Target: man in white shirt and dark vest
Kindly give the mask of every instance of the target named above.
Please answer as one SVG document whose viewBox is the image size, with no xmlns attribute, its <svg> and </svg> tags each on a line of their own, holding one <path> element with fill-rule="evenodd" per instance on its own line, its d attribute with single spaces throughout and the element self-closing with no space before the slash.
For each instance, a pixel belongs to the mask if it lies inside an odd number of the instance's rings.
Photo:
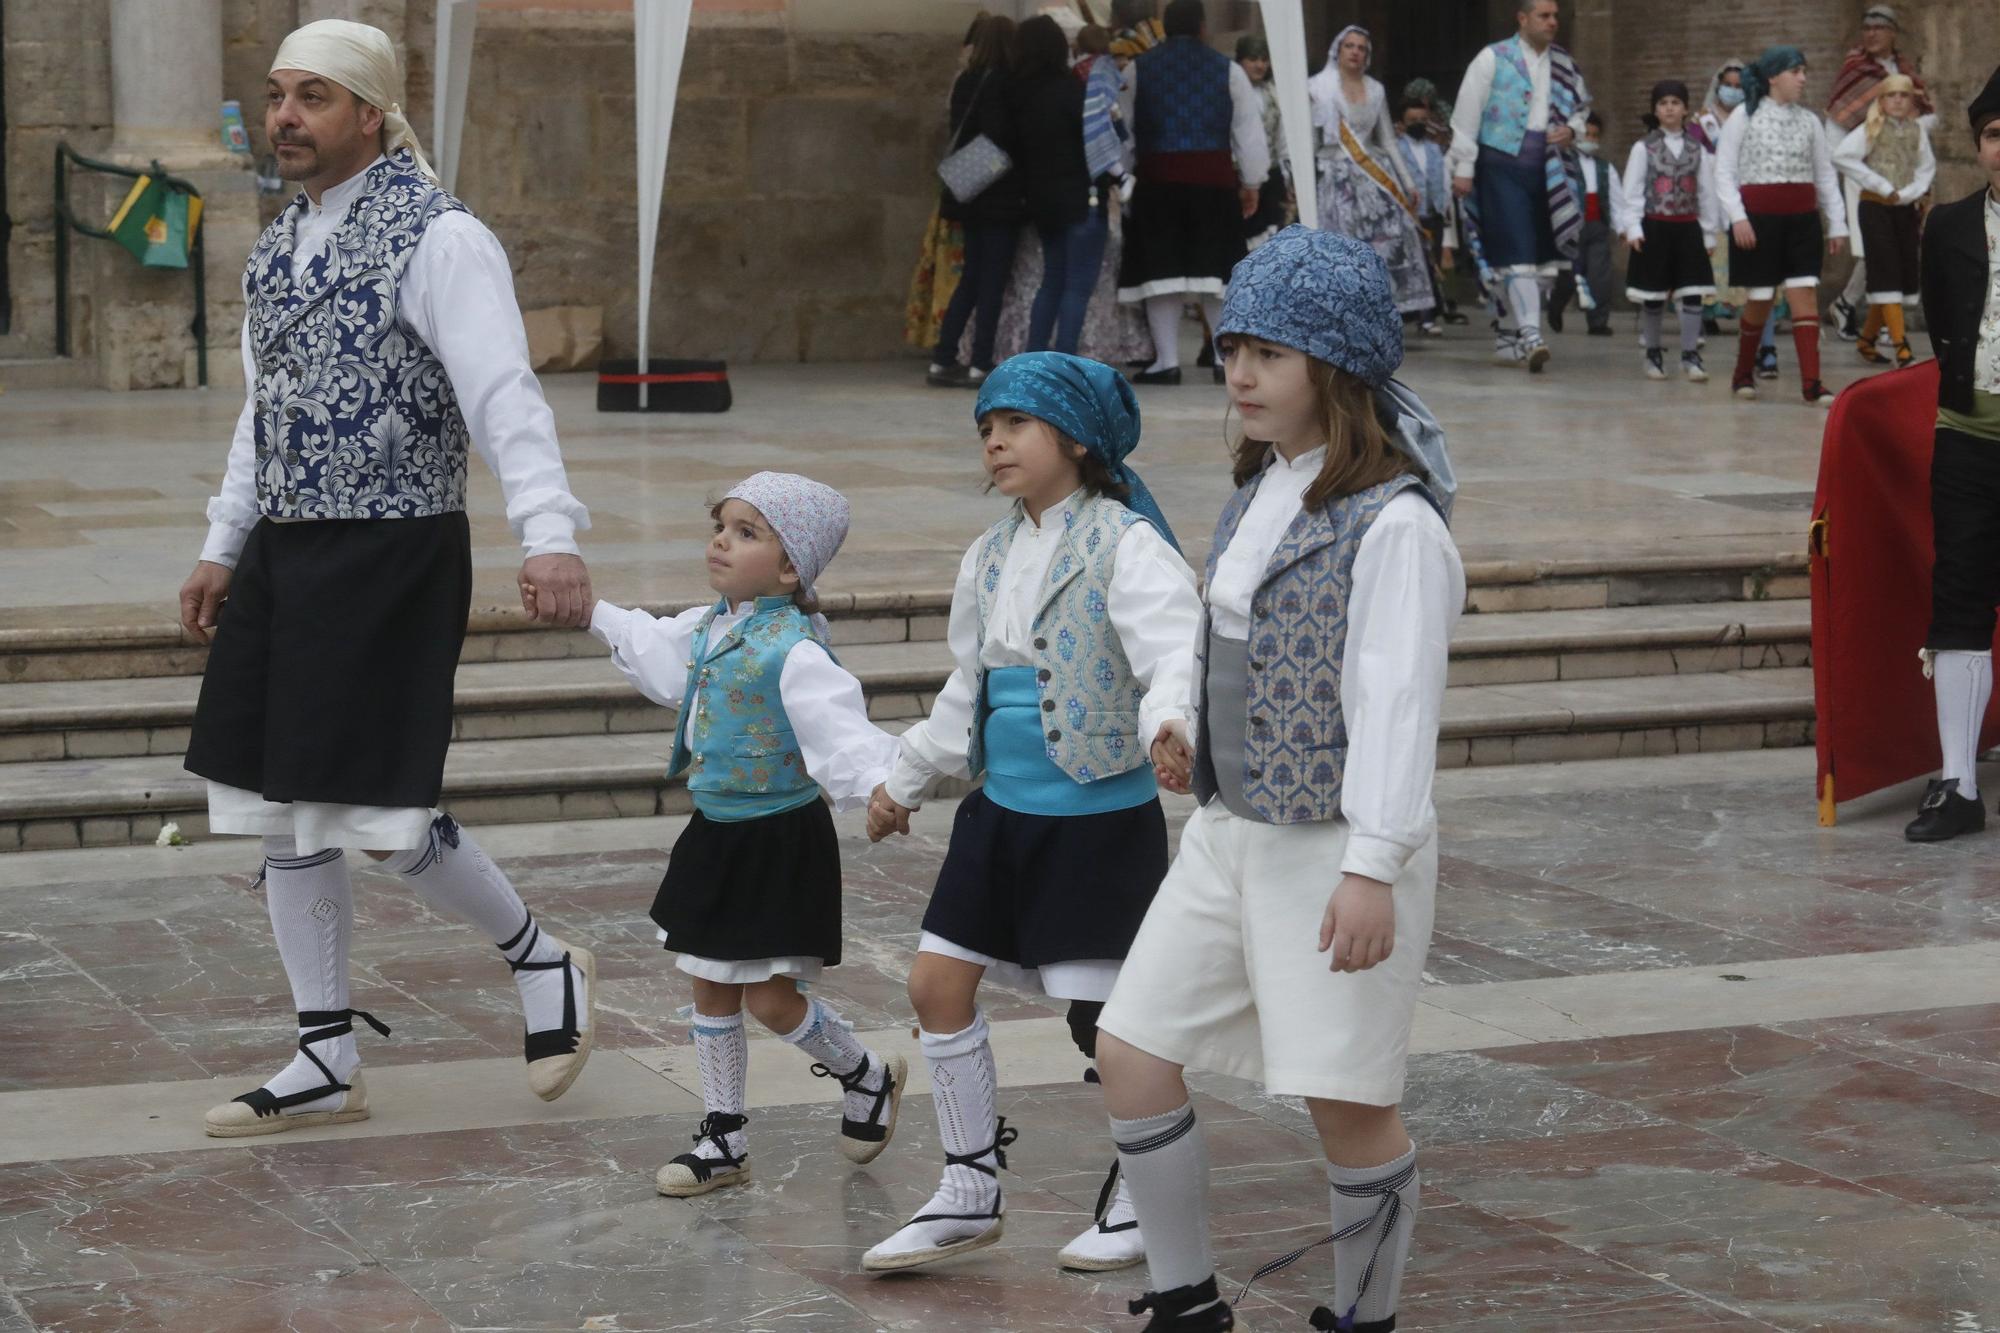
<svg viewBox="0 0 2000 1333">
<path fill-rule="evenodd" d="M 211 649 L 185 766 L 208 780 L 211 831 L 262 837 L 267 908 L 298 1012 L 298 1056 L 261 1087 L 207 1112 L 210 1136 L 251 1136 L 369 1116 L 351 1019 L 388 1029 L 350 1003 L 348 965 L 354 906 L 344 848 L 360 848 L 433 907 L 486 931 L 512 970 L 522 999 L 529 1087 L 546 1100 L 566 1092 L 591 1050 L 594 960 L 542 932 L 503 873 L 437 805 L 451 729 L 454 675 L 467 624 L 473 575 L 465 499 L 467 454 L 475 448 L 499 477 L 509 519 L 528 551 L 519 582 L 533 618 L 575 627 L 585 624 L 593 598 L 574 536 L 588 515 L 569 490 L 549 410 L 533 375 L 507 260 L 495 236 L 437 184 L 400 107 L 402 73 L 389 37 L 370 26 L 327 19 L 297 30 L 280 46 L 267 82 L 266 126 L 283 176 L 304 187 L 256 243 L 246 267 L 243 354 L 249 388 L 200 561 L 180 593 L 182 625 Z"/>
</svg>

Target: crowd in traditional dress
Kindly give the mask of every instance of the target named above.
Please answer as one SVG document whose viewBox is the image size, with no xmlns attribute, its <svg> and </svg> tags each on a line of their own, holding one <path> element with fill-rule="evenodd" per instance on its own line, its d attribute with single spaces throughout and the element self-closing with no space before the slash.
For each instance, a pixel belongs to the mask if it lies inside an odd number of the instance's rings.
<svg viewBox="0 0 2000 1333">
<path fill-rule="evenodd" d="M 1620 296 L 1638 311 L 1643 375 L 1707 382 L 1704 345 L 1732 321 L 1739 342 L 1730 387 L 1747 400 L 1780 375 L 1776 335 L 1789 324 L 1805 402 L 1830 403 L 1820 370 L 1818 290 L 1826 259 L 1852 242 L 1856 259 L 1830 313 L 1833 329 L 1873 365 L 1912 361 L 1904 307 L 1915 295 L 1921 215 L 1935 174 L 1934 114 L 1914 60 L 1898 53 L 1899 19 L 1892 5 L 1872 4 L 1834 82 L 1824 119 L 1807 108 L 1805 56 L 1789 44 L 1721 63 L 1697 100 L 1679 78 L 1656 82 L 1621 168 L 1611 160 L 1608 128 L 1559 34 L 1558 0 L 1520 0 L 1516 34 L 1479 52 L 1451 102 L 1428 79 L 1412 79 L 1395 102 L 1372 75 L 1374 37 L 1356 24 L 1339 31 L 1309 85 L 1318 226 L 1366 241 L 1389 266 L 1398 310 L 1420 338 L 1469 321 L 1450 294 L 1454 271 L 1470 272 L 1494 333 L 1494 360 L 1540 374 L 1553 359 L 1543 328 L 1559 331 L 1573 301 L 1593 335 L 1608 336 Z M 1088 24 L 1074 4 L 1051 5 L 1018 28 L 1003 16 L 974 20 L 948 113 L 953 152 L 986 135 L 1013 167 L 970 200 L 943 191 L 913 286 L 907 334 L 932 352 L 930 383 L 973 387 L 1006 354 L 1054 347 L 1127 368 L 1139 385 L 1180 383 L 1179 344 L 1185 314 L 1210 329 L 1229 266 L 1298 213 L 1268 45 L 1254 33 L 1238 40 L 1235 70 L 1207 45 L 1202 0 L 1172 0 L 1158 19 L 1149 0 L 1119 0 L 1109 28 Z M 1662 328 L 1670 305 L 1678 321 L 1678 358 L 1670 362 Z"/>
</svg>

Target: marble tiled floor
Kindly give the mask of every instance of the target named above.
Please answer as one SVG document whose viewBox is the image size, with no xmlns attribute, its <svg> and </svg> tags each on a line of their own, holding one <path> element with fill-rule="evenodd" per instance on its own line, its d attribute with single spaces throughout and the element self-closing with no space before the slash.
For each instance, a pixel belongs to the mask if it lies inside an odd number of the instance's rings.
<svg viewBox="0 0 2000 1333">
<path fill-rule="evenodd" d="M 1053 1007 L 995 988 L 1004 1112 L 1017 1127 L 1004 1243 L 929 1274 L 863 1278 L 857 1258 L 929 1194 L 938 1160 L 928 1097 L 913 1091 L 895 1146 L 870 1168 L 851 1168 L 833 1151 L 834 1105 L 789 1049 L 763 1038 L 753 1054 L 755 1184 L 701 1201 L 657 1198 L 650 1173 L 683 1146 L 699 1115 L 679 1021 L 688 986 L 654 947 L 644 915 L 674 820 L 480 830 L 545 920 L 599 954 L 604 1007 L 597 1055 L 568 1098 L 543 1105 L 520 1085 L 511 986 L 483 944 L 371 874 L 361 881 L 355 997 L 397 1030 L 365 1041 L 377 1116 L 366 1124 L 230 1145 L 200 1138 L 198 1110 L 255 1082 L 281 1055 L 287 1003 L 243 844 L 22 854 L 0 859 L 0 1164 L 0 1329 L 1119 1330 L 1141 1274 L 1059 1275 L 1053 1251 L 1082 1225 L 1106 1161 L 1100 1109 Z M 1858 801 L 1832 830 L 1777 793 L 1806 789 L 1809 751 L 1447 772 L 1438 784 L 1446 862 L 1407 1108 L 1427 1177 L 1402 1326 L 1435 1330 L 2000 1329 L 2000 890 L 1987 837 L 1921 849 L 1899 840 L 1908 789 Z M 1198 1099 L 1215 1165 L 1213 1204 L 1223 1276 L 1239 1282 L 1263 1260 L 1324 1233 L 1326 1193 L 1302 1108 L 1226 1078 L 1200 1077 Z M 851 954 L 824 989 L 874 1039 L 914 1053 L 900 981 L 948 821 L 942 809 L 920 818 L 916 837 L 871 848 L 843 818 Z M 1329 1262 L 1321 1252 L 1259 1287 L 1242 1308 L 1256 1330 L 1304 1329 L 1304 1312 L 1327 1297 Z"/>
<path fill-rule="evenodd" d="M 1729 397 L 1726 338 L 1709 347 L 1719 377 L 1705 385 L 1646 382 L 1628 317 L 1611 339 L 1557 334 L 1551 372 L 1535 377 L 1488 364 L 1489 338 L 1456 328 L 1445 341 L 1412 345 L 1401 374 L 1445 423 L 1464 489 L 1453 524 L 1468 558 L 1546 558 L 1702 551 L 1794 552 L 1801 546 L 1824 414 L 1801 405 L 1787 345 L 1784 376 L 1754 405 Z M 701 597 L 700 545 L 708 533 L 704 500 L 759 467 L 803 471 L 839 486 L 855 504 L 852 536 L 824 582 L 832 592 L 947 588 L 965 544 L 997 515 L 1000 502 L 981 493 L 969 393 L 923 388 L 920 363 L 735 367 L 736 409 L 722 416 L 598 415 L 590 376 L 555 376 L 546 380 L 575 491 L 595 514 L 584 545 L 602 595 L 631 602 Z M 205 500 L 217 490 L 242 393 L 220 389 L 129 394 L 17 391 L 0 394 L 0 552 L 12 577 L 0 582 L 0 627 L 148 623 L 165 618 L 202 542 Z M 1191 367 L 1186 386 L 1141 390 L 1146 439 L 1135 459 L 1197 562 L 1227 488 L 1223 392 Z M 506 530 L 492 477 L 473 466 L 477 605 L 509 605 L 520 553 Z M 1851 346 L 1826 341 L 1827 379 L 1839 388 L 1861 370 Z"/>
</svg>

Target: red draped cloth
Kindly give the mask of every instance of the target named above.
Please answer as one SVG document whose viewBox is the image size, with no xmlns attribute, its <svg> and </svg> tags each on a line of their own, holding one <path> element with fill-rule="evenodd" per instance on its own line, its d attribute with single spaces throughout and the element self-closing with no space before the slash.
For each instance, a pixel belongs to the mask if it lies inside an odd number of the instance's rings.
<svg viewBox="0 0 2000 1333">
<path fill-rule="evenodd" d="M 1933 690 L 1918 661 L 1931 615 L 1930 576 L 1933 558 L 1930 477 L 1939 375 L 1936 361 L 1861 380 L 1838 396 L 1826 424 L 1810 539 L 1812 634 L 1820 824 L 1833 824 L 1837 804 L 1939 769 L 1940 761 Z M 1984 750 L 2000 735 L 2000 713 L 1989 707 L 1980 744 Z"/>
</svg>

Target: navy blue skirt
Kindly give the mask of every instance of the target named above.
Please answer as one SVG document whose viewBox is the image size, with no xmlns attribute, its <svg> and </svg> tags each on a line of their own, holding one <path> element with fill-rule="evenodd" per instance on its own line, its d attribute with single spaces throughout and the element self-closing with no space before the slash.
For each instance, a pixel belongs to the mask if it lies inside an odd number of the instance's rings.
<svg viewBox="0 0 2000 1333">
<path fill-rule="evenodd" d="M 1553 232 L 1542 135 L 1530 134 L 1519 155 L 1510 155 L 1481 144 L 1475 166 L 1475 192 L 1479 213 L 1479 232 L 1487 265 L 1497 270 L 1524 265 L 1541 265 L 1555 262 L 1559 257 Z"/>
</svg>

